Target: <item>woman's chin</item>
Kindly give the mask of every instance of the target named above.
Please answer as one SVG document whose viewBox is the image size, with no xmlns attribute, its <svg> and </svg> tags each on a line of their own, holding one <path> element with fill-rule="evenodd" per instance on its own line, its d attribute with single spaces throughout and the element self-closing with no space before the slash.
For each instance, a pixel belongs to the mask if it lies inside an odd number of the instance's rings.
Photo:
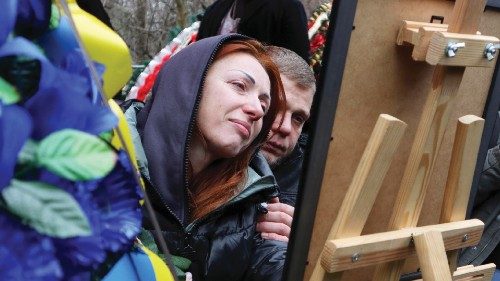
<svg viewBox="0 0 500 281">
<path fill-rule="evenodd" d="M 219 157 L 222 158 L 232 158 L 237 156 L 243 152 L 247 146 L 237 145 L 231 144 L 233 145 L 228 145 L 220 148 L 218 151 Z"/>
</svg>

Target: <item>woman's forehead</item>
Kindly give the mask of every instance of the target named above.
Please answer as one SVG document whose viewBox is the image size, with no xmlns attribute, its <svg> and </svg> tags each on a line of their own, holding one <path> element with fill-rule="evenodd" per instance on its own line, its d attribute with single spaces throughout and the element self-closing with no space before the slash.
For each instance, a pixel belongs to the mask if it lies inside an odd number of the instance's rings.
<svg viewBox="0 0 500 281">
<path fill-rule="evenodd" d="M 253 56 L 247 53 L 241 52 L 236 52 L 227 55 L 219 59 L 215 62 L 213 66 L 214 70 L 218 71 L 231 72 L 237 72 L 246 77 L 250 76 L 254 80 L 255 84 L 263 86 L 270 87 L 269 77 L 266 71 L 259 61 Z"/>
</svg>

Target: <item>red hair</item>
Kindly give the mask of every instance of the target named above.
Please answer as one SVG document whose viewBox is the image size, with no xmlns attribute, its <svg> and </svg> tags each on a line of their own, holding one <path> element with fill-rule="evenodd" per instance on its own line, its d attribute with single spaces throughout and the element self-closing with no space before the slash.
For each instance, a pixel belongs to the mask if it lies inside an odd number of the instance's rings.
<svg viewBox="0 0 500 281">
<path fill-rule="evenodd" d="M 286 108 L 286 100 L 278 68 L 267 54 L 261 44 L 257 40 L 250 39 L 248 40 L 235 40 L 224 44 L 216 55 L 214 61 L 233 53 L 241 52 L 249 54 L 256 58 L 266 71 L 269 77 L 271 87 L 271 104 L 267 113 L 263 118 L 263 123 L 261 131 L 254 141 L 243 151 L 235 157 L 226 159 L 219 159 L 197 174 L 191 181 L 191 193 L 190 203 L 192 208 L 191 221 L 200 218 L 222 205 L 235 195 L 235 191 L 246 179 L 246 172 L 252 156 L 255 152 L 257 148 L 265 142 L 278 113 L 283 113 Z"/>
</svg>

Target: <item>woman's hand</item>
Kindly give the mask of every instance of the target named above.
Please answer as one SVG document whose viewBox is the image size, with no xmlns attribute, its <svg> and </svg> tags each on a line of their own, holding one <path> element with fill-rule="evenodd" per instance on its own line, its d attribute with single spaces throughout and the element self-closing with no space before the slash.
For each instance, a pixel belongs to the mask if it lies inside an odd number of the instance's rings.
<svg viewBox="0 0 500 281">
<path fill-rule="evenodd" d="M 278 197 L 274 197 L 267 205 L 268 213 L 260 215 L 256 228 L 257 231 L 261 233 L 262 238 L 266 239 L 277 240 L 287 242 L 289 238 L 293 216 L 294 211 L 294 207 L 283 203 L 280 203 Z"/>
</svg>

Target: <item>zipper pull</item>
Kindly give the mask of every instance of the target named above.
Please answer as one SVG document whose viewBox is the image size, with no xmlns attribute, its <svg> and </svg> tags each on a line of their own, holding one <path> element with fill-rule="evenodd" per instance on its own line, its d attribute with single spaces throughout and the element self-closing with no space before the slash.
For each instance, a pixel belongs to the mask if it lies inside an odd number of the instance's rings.
<svg viewBox="0 0 500 281">
<path fill-rule="evenodd" d="M 265 202 L 262 203 L 258 205 L 257 204 L 257 209 L 260 213 L 265 214 L 267 214 L 269 212 L 267 208 L 268 204 Z"/>
</svg>

